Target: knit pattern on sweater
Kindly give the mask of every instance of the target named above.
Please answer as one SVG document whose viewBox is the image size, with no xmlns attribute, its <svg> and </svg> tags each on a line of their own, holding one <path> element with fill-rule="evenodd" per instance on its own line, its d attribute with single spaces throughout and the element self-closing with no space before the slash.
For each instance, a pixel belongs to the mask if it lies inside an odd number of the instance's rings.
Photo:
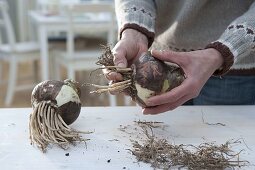
<svg viewBox="0 0 255 170">
<path fill-rule="evenodd" d="M 225 60 L 224 63 L 224 69 L 217 74 L 223 74 L 230 69 L 242 71 L 247 70 L 255 70 L 255 1 L 249 0 L 236 0 L 232 1 L 226 0 L 189 0 L 191 1 L 180 0 L 176 1 L 172 0 L 116 0 L 116 11 L 118 22 L 120 38 L 121 38 L 121 32 L 127 28 L 133 28 L 145 34 L 149 40 L 154 42 L 151 48 L 163 49 L 167 48 L 176 51 L 189 51 L 207 48 L 215 48 L 222 54 Z"/>
</svg>

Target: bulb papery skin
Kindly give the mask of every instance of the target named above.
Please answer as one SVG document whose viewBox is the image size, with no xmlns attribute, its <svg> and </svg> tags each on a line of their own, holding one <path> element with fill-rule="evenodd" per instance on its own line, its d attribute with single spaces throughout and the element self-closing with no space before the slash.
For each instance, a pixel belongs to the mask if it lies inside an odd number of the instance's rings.
<svg viewBox="0 0 255 170">
<path fill-rule="evenodd" d="M 164 63 L 164 62 L 153 57 L 150 52 L 141 55 L 141 57 L 132 64 L 131 67 L 133 71 L 132 79 L 133 85 L 130 89 L 135 89 L 130 96 L 131 96 L 136 103 L 143 107 L 147 107 L 145 103 L 147 99 L 153 96 L 161 94 L 169 91 L 178 86 L 183 82 L 185 78 L 184 73 L 181 68 L 175 65 L 171 65 Z"/>
<path fill-rule="evenodd" d="M 68 80 L 66 81 L 48 80 L 38 84 L 33 90 L 31 98 L 31 103 L 33 108 L 36 108 L 39 103 L 43 101 L 47 101 L 47 103 L 55 108 L 57 112 L 62 118 L 65 123 L 69 125 L 70 124 L 74 122 L 78 117 L 80 113 L 81 107 L 80 95 L 80 91 L 79 87 L 74 84 L 74 82 Z"/>
<path fill-rule="evenodd" d="M 80 99 L 78 95 L 73 88 L 67 85 L 63 85 L 60 90 L 57 96 L 56 95 L 56 99 L 58 107 L 59 107 L 69 102 L 73 102 L 78 104 L 81 103 Z"/>
<path fill-rule="evenodd" d="M 155 95 L 155 92 L 145 88 L 141 87 L 142 86 L 136 83 L 135 85 L 137 92 L 137 96 L 142 102 L 143 100 L 143 103 L 150 97 Z"/>
<path fill-rule="evenodd" d="M 47 80 L 42 82 L 41 82 L 35 86 L 32 92 L 31 99 L 31 103 L 33 108 L 35 108 L 38 104 L 39 102 L 44 101 L 48 101 L 52 103 L 50 104 L 57 104 L 57 103 L 55 99 L 61 88 L 64 84 L 63 82 L 54 80 Z"/>
</svg>

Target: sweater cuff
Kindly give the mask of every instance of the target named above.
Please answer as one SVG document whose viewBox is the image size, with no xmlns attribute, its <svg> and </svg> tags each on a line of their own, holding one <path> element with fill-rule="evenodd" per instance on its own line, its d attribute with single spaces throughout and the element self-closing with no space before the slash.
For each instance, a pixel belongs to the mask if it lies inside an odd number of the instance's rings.
<svg viewBox="0 0 255 170">
<path fill-rule="evenodd" d="M 151 32 L 144 28 L 136 24 L 132 24 L 128 23 L 126 24 L 120 29 L 119 38 L 120 39 L 121 39 L 123 31 L 127 29 L 132 29 L 136 30 L 140 32 L 146 36 L 148 40 L 148 47 L 149 49 L 152 44 L 154 40 L 155 35 L 154 32 Z"/>
<path fill-rule="evenodd" d="M 224 62 L 221 69 L 217 70 L 214 74 L 215 75 L 221 75 L 226 73 L 234 63 L 240 61 L 240 59 L 247 55 L 248 54 L 253 50 L 255 49 L 255 25 L 250 23 L 249 24 L 245 23 L 240 24 L 242 23 L 236 24 L 235 22 L 228 26 L 228 27 L 217 41 L 210 44 L 205 48 L 213 48 L 219 51 L 222 55 L 224 59 Z"/>
<path fill-rule="evenodd" d="M 134 29 L 144 34 L 148 39 L 148 46 L 150 47 L 154 39 L 155 29 L 156 8 L 153 0 L 148 0 L 144 1 L 138 0 L 140 1 L 133 0 L 129 0 L 127 1 L 116 1 L 115 5 L 117 6 L 116 11 L 117 18 L 119 30 L 119 39 L 121 39 L 121 35 L 124 30 L 130 28 L 130 29 Z"/>
<path fill-rule="evenodd" d="M 220 76 L 227 73 L 232 65 L 233 65 L 234 61 L 234 56 L 228 47 L 220 42 L 216 41 L 218 42 L 214 42 L 206 46 L 206 49 L 211 48 L 213 48 L 220 52 L 222 56 L 224 61 L 223 62 L 222 66 L 218 69 L 215 71 L 213 75 L 216 76 Z"/>
</svg>

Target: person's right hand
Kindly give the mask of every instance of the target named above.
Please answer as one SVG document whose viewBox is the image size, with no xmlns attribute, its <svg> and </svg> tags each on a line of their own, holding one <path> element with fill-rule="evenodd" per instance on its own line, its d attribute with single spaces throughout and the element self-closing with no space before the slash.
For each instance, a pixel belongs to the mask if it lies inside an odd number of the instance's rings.
<svg viewBox="0 0 255 170">
<path fill-rule="evenodd" d="M 128 67 L 134 62 L 136 58 L 137 58 L 143 53 L 148 51 L 148 40 L 146 36 L 140 32 L 136 30 L 132 29 L 127 29 L 123 31 L 121 39 L 115 46 L 112 50 L 112 52 L 114 56 L 114 62 L 115 66 L 124 67 L 122 68 Z M 110 73 L 106 71 L 105 73 L 106 77 L 108 80 L 117 82 L 122 80 L 122 76 L 118 73 L 114 72 L 110 72 Z"/>
</svg>

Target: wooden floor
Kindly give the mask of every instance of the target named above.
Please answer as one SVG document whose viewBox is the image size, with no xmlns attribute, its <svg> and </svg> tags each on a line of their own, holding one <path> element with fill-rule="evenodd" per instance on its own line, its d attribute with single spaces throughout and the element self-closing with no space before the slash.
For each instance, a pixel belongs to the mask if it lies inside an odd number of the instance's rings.
<svg viewBox="0 0 255 170">
<path fill-rule="evenodd" d="M 88 93 L 93 89 L 89 88 L 91 87 L 83 86 L 81 90 L 82 92 L 81 100 L 82 102 L 82 106 L 107 106 L 109 105 L 108 96 L 106 96 L 110 94 L 98 95 Z M 35 84 L 39 83 L 39 81 L 35 82 L 35 78 L 32 73 L 33 73 L 32 66 L 33 63 L 29 62 L 25 63 L 23 63 L 19 65 L 19 72 L 18 76 L 19 78 L 18 83 L 21 84 L 31 84 L 35 83 Z M 12 103 L 10 107 L 31 107 L 31 101 L 30 103 L 31 93 L 32 91 L 34 86 L 33 85 L 30 89 L 17 92 L 16 92 Z M 6 93 L 7 88 L 8 72 L 8 63 L 3 63 L 2 73 L 2 77 L 0 81 L 0 108 L 6 107 L 4 104 L 4 100 Z M 82 71 L 84 72 L 78 72 L 76 76 L 76 81 L 80 82 L 81 83 L 91 83 L 92 80 L 94 84 L 95 83 L 93 79 L 91 78 L 90 73 L 92 72 L 86 72 Z M 118 94 L 117 97 L 118 105 L 124 105 L 123 94 Z M 65 46 L 63 42 L 53 42 L 52 44 L 53 46 L 57 46 L 59 48 L 64 48 Z M 66 74 L 66 70 L 62 67 L 61 72 L 63 79 L 65 78 Z M 90 41 L 89 45 L 97 45 L 101 42 L 94 41 Z M 88 46 L 87 42 L 84 43 L 82 40 L 81 42 L 77 44 L 82 48 L 82 46 L 86 45 Z M 108 84 L 106 80 L 102 82 L 106 84 Z M 130 105 L 134 105 L 134 103 L 130 102 Z M 105 77 L 101 77 L 102 80 Z M 98 79 L 100 78 L 95 78 Z"/>
</svg>

